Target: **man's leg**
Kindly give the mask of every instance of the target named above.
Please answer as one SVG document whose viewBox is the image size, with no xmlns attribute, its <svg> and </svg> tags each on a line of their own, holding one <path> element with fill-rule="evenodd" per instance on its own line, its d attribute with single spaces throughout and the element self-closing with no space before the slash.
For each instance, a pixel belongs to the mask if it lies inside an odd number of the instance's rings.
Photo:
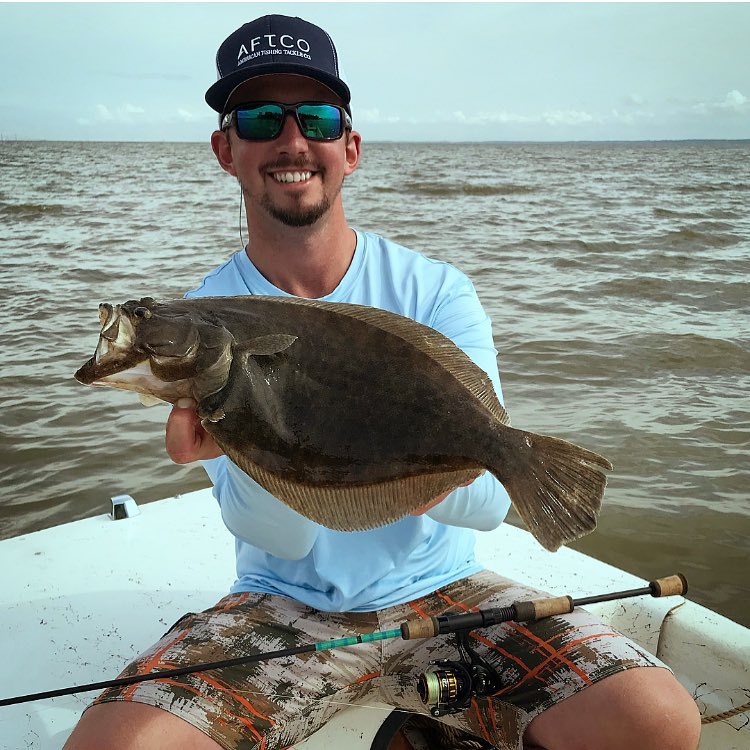
<svg viewBox="0 0 750 750">
<path fill-rule="evenodd" d="M 316 731 L 344 705 L 364 697 L 370 690 L 370 679 L 379 672 L 379 648 L 376 644 L 364 644 L 356 650 L 338 649 L 335 659 L 327 652 L 313 656 L 306 654 L 150 680 L 106 690 L 85 713 L 67 744 L 65 750 L 214 750 L 264 746 L 267 750 L 294 745 Z M 286 598 L 259 594 L 237 594 L 226 597 L 207 611 L 183 616 L 161 639 L 125 668 L 122 677 L 157 672 L 233 657 L 250 655 L 332 639 L 342 633 L 365 634 L 377 629 L 377 617 L 371 613 L 321 613 Z"/>
<path fill-rule="evenodd" d="M 668 670 L 645 666 L 620 672 L 590 686 L 542 712 L 530 724 L 524 736 L 524 743 L 549 750 L 634 750 L 696 750 L 700 736 L 700 715 L 695 702 Z"/>
<path fill-rule="evenodd" d="M 693 699 L 667 670 L 656 668 L 635 668 L 609 677 L 549 708 L 532 721 L 523 737 L 524 750 L 662 750 L 696 750 L 699 741 L 701 728 L 699 712 Z M 389 745 L 388 750 L 414 750 L 400 730 Z"/>
<path fill-rule="evenodd" d="M 220 750 L 221 746 L 190 724 L 164 710 L 144 704 L 124 701 L 115 701 L 95 705 L 87 710 L 62 750 L 101 750 L 105 747 L 109 750 L 150 750 L 172 748 L 183 750 Z"/>
</svg>

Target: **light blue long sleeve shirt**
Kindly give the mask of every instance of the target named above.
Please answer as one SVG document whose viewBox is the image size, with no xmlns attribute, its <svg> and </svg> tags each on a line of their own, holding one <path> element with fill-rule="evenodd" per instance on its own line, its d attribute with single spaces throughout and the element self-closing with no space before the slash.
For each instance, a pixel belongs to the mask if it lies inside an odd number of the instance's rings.
<svg viewBox="0 0 750 750">
<path fill-rule="evenodd" d="M 492 530 L 503 521 L 511 503 L 503 486 L 487 471 L 470 485 L 458 489 L 424 515 L 406 518 L 378 529 L 356 532 L 336 532 L 306 519 L 272 496 L 226 457 L 202 462 L 213 484 L 225 525 L 236 539 L 237 578 L 231 592 L 252 591 L 288 596 L 317 609 L 328 611 L 371 611 L 409 601 L 482 569 L 474 557 L 474 530 Z M 388 310 L 427 324 L 449 337 L 489 375 L 500 400 L 502 396 L 490 323 L 468 278 L 450 264 L 432 260 L 374 234 L 358 232 L 353 261 L 337 288 L 322 300 L 363 304 Z M 247 294 L 291 296 L 265 279 L 242 250 L 206 277 L 200 287 L 187 293 L 186 297 L 243 295 Z"/>
</svg>

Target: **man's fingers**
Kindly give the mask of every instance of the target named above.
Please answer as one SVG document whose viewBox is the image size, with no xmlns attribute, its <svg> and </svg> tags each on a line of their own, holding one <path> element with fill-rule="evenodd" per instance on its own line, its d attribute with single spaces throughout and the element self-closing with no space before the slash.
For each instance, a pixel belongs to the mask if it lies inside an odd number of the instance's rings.
<svg viewBox="0 0 750 750">
<path fill-rule="evenodd" d="M 195 409 L 195 401 L 185 398 L 178 401 L 175 405 L 167 421 L 165 442 L 168 455 L 175 463 L 182 464 L 196 460 L 196 455 L 200 447 L 200 441 L 197 434 L 197 425 L 201 424 Z"/>
<path fill-rule="evenodd" d="M 175 463 L 184 464 L 199 460 L 205 460 L 222 455 L 222 451 L 218 447 L 211 436 L 206 432 L 196 411 L 197 404 L 193 399 L 183 398 L 176 402 L 167 422 L 165 440 L 167 453 Z"/>
</svg>

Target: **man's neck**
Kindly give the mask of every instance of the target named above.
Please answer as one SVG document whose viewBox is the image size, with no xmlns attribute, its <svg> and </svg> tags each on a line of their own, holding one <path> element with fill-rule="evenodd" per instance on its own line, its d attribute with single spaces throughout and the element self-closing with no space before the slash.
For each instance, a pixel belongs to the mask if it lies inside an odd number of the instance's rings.
<svg viewBox="0 0 750 750">
<path fill-rule="evenodd" d="M 248 222 L 249 240 L 246 250 L 249 258 L 264 277 L 276 287 L 296 296 L 314 299 L 328 295 L 338 286 L 350 266 L 356 246 L 356 233 L 347 225 L 342 209 L 335 206 L 332 211 L 310 227 L 290 227 L 266 220 Z"/>
</svg>

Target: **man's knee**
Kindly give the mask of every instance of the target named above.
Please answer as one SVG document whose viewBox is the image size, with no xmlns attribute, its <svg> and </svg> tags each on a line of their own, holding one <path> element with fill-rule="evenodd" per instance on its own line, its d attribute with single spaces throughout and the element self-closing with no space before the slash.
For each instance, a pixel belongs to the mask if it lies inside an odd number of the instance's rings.
<svg viewBox="0 0 750 750">
<path fill-rule="evenodd" d="M 112 701 L 91 706 L 84 714 L 62 750 L 143 750 L 150 748 L 189 750 L 219 750 L 219 745 L 190 724 L 164 710 L 146 704 L 122 701 Z"/>
<path fill-rule="evenodd" d="M 700 714 L 696 703 L 680 683 L 666 670 L 649 669 L 646 678 L 642 697 L 638 703 L 641 726 L 636 735 L 639 750 L 696 750 L 700 740 L 701 727 Z"/>
<path fill-rule="evenodd" d="M 652 667 L 644 667 L 618 673 L 597 683 L 552 707 L 538 716 L 528 728 L 525 740 L 550 750 L 563 750 L 601 747 L 646 750 L 696 750 L 700 736 L 700 716 L 695 702 L 668 670 Z"/>
</svg>

